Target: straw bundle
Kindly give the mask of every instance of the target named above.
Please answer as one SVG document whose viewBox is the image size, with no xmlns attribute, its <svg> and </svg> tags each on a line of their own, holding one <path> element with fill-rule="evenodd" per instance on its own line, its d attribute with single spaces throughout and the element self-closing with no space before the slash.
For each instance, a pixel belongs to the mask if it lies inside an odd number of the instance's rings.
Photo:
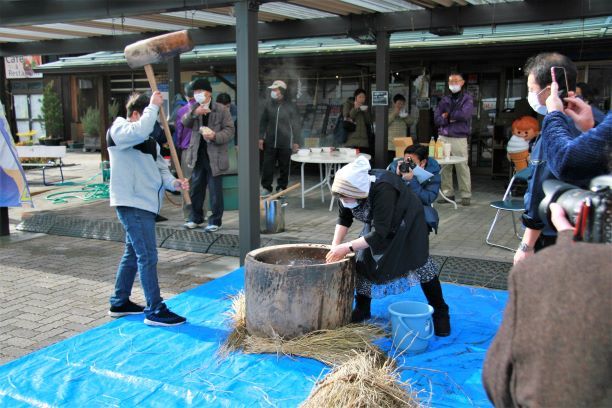
<svg viewBox="0 0 612 408">
<path fill-rule="evenodd" d="M 382 356 L 383 352 L 371 343 L 385 334 L 381 328 L 373 325 L 351 324 L 337 329 L 316 331 L 296 338 L 285 340 L 279 336 L 272 338 L 259 337 L 248 334 L 246 328 L 245 305 L 244 293 L 240 292 L 232 298 L 232 309 L 228 314 L 232 322 L 234 329 L 221 349 L 220 354 L 225 357 L 230 352 L 238 349 L 245 353 L 250 354 L 272 353 L 280 355 L 288 355 L 305 357 L 315 359 L 329 365 L 335 365 L 343 363 L 354 357 L 355 351 L 368 353 L 372 355 Z"/>
<path fill-rule="evenodd" d="M 401 382 L 393 360 L 386 360 L 381 363 L 379 355 L 370 353 L 355 353 L 351 359 L 336 367 L 327 375 L 315 385 L 308 398 L 300 408 L 344 407 L 422 407 L 416 395 L 412 390 L 409 382 Z"/>
</svg>

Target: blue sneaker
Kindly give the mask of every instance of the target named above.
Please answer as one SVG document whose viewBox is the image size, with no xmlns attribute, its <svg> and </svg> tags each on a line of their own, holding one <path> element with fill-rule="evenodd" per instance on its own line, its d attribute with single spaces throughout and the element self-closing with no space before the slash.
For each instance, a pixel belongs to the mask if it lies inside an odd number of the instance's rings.
<svg viewBox="0 0 612 408">
<path fill-rule="evenodd" d="M 134 303 L 128 299 L 126 303 L 121 306 L 111 306 L 108 312 L 108 316 L 115 318 L 121 317 L 129 315 L 140 314 L 144 312 L 144 307 Z"/>
<path fill-rule="evenodd" d="M 151 326 L 174 326 L 182 324 L 186 322 L 186 318 L 178 315 L 169 310 L 165 304 L 161 304 L 163 305 L 157 310 L 145 317 L 144 323 Z"/>
</svg>

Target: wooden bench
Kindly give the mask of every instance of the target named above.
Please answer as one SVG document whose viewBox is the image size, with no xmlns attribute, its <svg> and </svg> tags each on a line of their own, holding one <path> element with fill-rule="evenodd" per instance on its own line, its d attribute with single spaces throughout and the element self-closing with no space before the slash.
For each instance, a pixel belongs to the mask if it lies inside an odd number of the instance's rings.
<svg viewBox="0 0 612 408">
<path fill-rule="evenodd" d="M 50 146 L 35 145 L 31 146 L 16 146 L 19 158 L 33 158 L 54 159 L 49 161 L 46 163 L 21 163 L 22 167 L 27 168 L 29 167 L 42 169 L 43 179 L 43 184 L 47 186 L 53 185 L 55 183 L 47 183 L 45 171 L 50 168 L 59 168 L 61 177 L 61 182 L 64 182 L 63 168 L 64 164 L 62 160 L 66 155 L 66 146 Z"/>
</svg>

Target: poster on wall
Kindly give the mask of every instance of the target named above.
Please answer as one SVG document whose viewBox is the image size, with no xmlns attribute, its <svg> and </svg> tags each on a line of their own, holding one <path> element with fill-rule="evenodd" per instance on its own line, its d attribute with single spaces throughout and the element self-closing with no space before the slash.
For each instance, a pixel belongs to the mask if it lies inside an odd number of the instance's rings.
<svg viewBox="0 0 612 408">
<path fill-rule="evenodd" d="M 39 78 L 43 77 L 43 73 L 35 73 L 32 69 L 42 64 L 41 55 L 27 55 L 25 56 L 15 56 L 5 57 L 5 71 L 7 79 L 16 79 Z"/>
</svg>

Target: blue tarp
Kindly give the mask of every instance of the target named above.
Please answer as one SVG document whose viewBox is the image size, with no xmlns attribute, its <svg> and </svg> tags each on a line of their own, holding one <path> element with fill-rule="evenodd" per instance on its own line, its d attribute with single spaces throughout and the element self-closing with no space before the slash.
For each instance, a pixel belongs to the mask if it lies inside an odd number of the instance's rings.
<svg viewBox="0 0 612 408">
<path fill-rule="evenodd" d="M 188 318 L 188 324 L 170 328 L 149 327 L 143 324 L 141 316 L 124 317 L 8 363 L 0 367 L 0 406 L 77 407 L 109 407 L 262 406 L 296 407 L 306 399 L 316 380 L 328 370 L 324 364 L 309 359 L 235 353 L 223 360 L 215 354 L 231 330 L 226 315 L 230 308 L 228 296 L 236 293 L 243 288 L 243 271 L 239 269 L 224 277 L 174 297 L 167 302 L 172 309 Z M 450 337 L 433 341 L 428 351 L 420 355 L 399 357 L 403 380 L 412 380 L 414 389 L 423 390 L 420 397 L 436 407 L 489 406 L 481 381 L 481 368 L 485 353 L 500 323 L 507 292 L 444 284 L 444 293 L 451 310 L 453 332 Z M 418 287 L 406 295 L 386 298 L 373 303 L 373 314 L 387 320 L 386 306 L 394 301 L 410 299 L 423 300 L 423 295 Z M 391 341 L 384 339 L 379 342 L 388 351 Z"/>
</svg>

